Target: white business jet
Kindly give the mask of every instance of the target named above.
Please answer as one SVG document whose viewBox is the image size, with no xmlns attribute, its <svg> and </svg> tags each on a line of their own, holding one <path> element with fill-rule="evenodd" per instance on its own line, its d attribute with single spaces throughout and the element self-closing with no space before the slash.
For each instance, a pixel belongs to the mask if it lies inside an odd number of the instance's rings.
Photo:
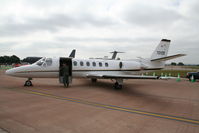
<svg viewBox="0 0 199 133">
<path fill-rule="evenodd" d="M 153 53 L 152 52 L 151 58 L 145 59 L 141 58 L 132 60 L 126 60 L 94 59 L 78 59 L 70 57 L 48 58 L 44 57 L 33 64 L 10 69 L 6 71 L 7 75 L 19 77 L 28 78 L 29 79 L 25 82 L 25 86 L 32 86 L 32 81 L 31 83 L 32 78 L 58 78 L 62 83 L 61 76 L 63 75 L 60 71 L 60 66 L 66 63 L 69 67 L 70 79 L 75 78 L 90 78 L 94 83 L 99 79 L 110 79 L 115 81 L 114 88 L 117 89 L 121 89 L 123 84 L 123 79 L 157 79 L 159 76 L 149 76 L 137 75 L 147 71 L 159 70 L 165 67 L 165 61 L 179 57 L 184 56 L 184 54 L 178 54 L 170 56 L 167 56 L 168 51 L 170 43 L 170 40 L 162 39 L 157 47 Z M 73 55 L 74 57 L 74 52 Z"/>
</svg>

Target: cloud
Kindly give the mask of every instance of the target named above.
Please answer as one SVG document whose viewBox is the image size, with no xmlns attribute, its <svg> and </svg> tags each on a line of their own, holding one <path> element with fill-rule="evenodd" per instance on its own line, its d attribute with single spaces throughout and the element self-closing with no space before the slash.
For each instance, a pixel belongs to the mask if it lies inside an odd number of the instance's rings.
<svg viewBox="0 0 199 133">
<path fill-rule="evenodd" d="M 95 18 L 94 16 L 87 14 L 79 16 L 73 16 L 65 14 L 55 14 L 51 15 L 47 16 L 49 17 L 39 18 L 27 18 L 22 21 L 24 22 L 19 22 L 14 19 L 9 17 L 7 18 L 3 18 L 5 22 L 6 23 L 0 24 L 1 31 L 0 29 L 0 36 L 21 35 L 27 34 L 40 31 L 56 32 L 61 28 L 71 28 L 69 27 L 82 28 L 87 26 L 102 27 L 111 26 L 114 24 L 113 21 L 107 18 Z"/>
<path fill-rule="evenodd" d="M 149 57 L 156 46 L 162 38 L 171 39 L 171 43 L 170 54 L 183 53 L 187 54 L 187 57 L 180 58 L 176 61 L 182 61 L 186 63 L 194 63 L 199 62 L 197 58 L 199 55 L 198 51 L 199 41 L 198 37 L 199 33 L 198 27 L 199 19 L 199 0 L 179 0 L 175 1 L 161 0 L 102 0 L 98 1 L 84 0 L 79 0 L 75 1 L 69 0 L 28 0 L 12 0 L 10 1 L 2 1 L 0 7 L 0 54 L 15 54 L 23 58 L 27 56 L 32 56 L 36 55 L 41 56 L 65 56 L 69 54 L 73 48 L 77 48 L 77 57 L 85 58 L 92 57 L 103 57 L 103 55 L 110 55 L 108 52 L 116 50 L 127 52 L 120 57 L 127 58 L 135 58 L 138 56 Z"/>
<path fill-rule="evenodd" d="M 180 15 L 176 9 L 170 8 L 164 6 L 151 3 L 146 2 L 148 3 L 147 4 L 139 2 L 136 2 L 129 8 L 124 12 L 124 19 L 129 23 L 133 25 L 135 25 L 143 27 L 157 27 L 157 29 L 160 28 L 166 28 L 173 26 L 171 25 L 183 17 Z"/>
</svg>

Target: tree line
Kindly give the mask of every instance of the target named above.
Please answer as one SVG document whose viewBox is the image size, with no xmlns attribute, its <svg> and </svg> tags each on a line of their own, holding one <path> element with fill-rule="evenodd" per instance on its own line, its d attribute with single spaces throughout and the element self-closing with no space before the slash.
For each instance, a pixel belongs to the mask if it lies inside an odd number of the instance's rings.
<svg viewBox="0 0 199 133">
<path fill-rule="evenodd" d="M 177 63 L 173 62 L 170 64 L 173 66 L 184 66 L 184 63 L 182 62 Z"/>
<path fill-rule="evenodd" d="M 31 64 L 37 61 L 43 57 L 27 57 L 21 60 L 20 59 L 20 58 L 15 55 L 9 56 L 5 56 L 7 55 L 3 56 L 0 56 L 0 65 L 12 65 L 14 62 L 14 64 L 18 64 L 23 62 Z"/>
<path fill-rule="evenodd" d="M 20 58 L 15 55 L 11 55 L 13 56 L 0 56 L 0 64 L 5 65 L 10 65 L 14 63 L 20 63 Z"/>
</svg>

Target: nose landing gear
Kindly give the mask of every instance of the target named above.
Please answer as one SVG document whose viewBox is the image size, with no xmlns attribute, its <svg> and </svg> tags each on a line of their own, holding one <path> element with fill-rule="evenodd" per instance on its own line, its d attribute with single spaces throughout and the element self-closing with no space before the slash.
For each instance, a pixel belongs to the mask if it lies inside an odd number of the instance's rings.
<svg viewBox="0 0 199 133">
<path fill-rule="evenodd" d="M 32 81 L 31 83 L 32 78 L 27 78 L 29 79 L 25 82 L 24 86 L 33 86 Z"/>
</svg>

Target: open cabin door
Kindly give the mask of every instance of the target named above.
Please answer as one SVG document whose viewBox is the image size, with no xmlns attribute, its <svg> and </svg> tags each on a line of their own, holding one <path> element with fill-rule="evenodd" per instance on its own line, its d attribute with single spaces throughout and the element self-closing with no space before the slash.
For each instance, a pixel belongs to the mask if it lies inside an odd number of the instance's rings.
<svg viewBox="0 0 199 133">
<path fill-rule="evenodd" d="M 60 83 L 63 83 L 63 72 L 62 68 L 65 63 L 69 69 L 68 68 L 69 78 L 69 83 L 72 83 L 72 58 L 68 58 L 60 57 L 59 64 L 59 79 Z"/>
</svg>

